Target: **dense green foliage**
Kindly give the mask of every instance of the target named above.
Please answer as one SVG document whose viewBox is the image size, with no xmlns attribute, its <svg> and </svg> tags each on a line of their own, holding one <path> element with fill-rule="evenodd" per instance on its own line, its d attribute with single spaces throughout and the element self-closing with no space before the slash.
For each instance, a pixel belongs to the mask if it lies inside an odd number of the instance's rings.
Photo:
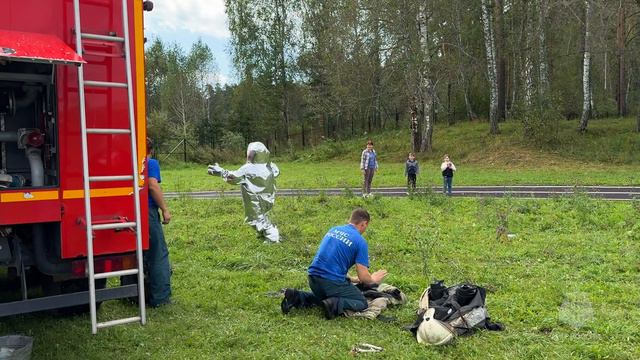
<svg viewBox="0 0 640 360">
<path fill-rule="evenodd" d="M 239 198 L 211 201 L 182 199 L 169 202 L 175 218 L 165 227 L 173 265 L 174 304 L 149 311 L 149 324 L 144 327 L 133 325 L 110 328 L 91 336 L 88 316 L 61 318 L 40 314 L 2 319 L 0 333 L 24 333 L 35 337 L 34 359 L 100 359 L 119 358 L 142 359 L 257 359 L 268 358 L 291 359 L 346 359 L 353 344 L 365 342 L 385 347 L 384 353 L 367 356 L 376 358 L 419 359 L 431 358 L 460 359 L 496 358 L 505 359 L 638 359 L 640 355 L 637 345 L 640 311 L 638 307 L 639 252 L 638 203 L 595 201 L 579 195 L 553 200 L 477 199 L 454 199 L 430 195 L 409 198 L 375 198 L 368 200 L 347 196 L 338 198 L 314 197 L 278 199 L 274 214 L 285 241 L 277 246 L 263 245 L 248 226 L 242 224 L 242 206 Z M 323 234 L 330 226 L 344 222 L 351 208 L 364 205 L 374 217 L 367 233 L 373 269 L 385 268 L 391 273 L 387 280 L 407 293 L 410 303 L 386 312 L 398 318 L 396 323 L 350 319 L 324 320 L 319 310 L 294 311 L 286 317 L 280 313 L 277 290 L 289 286 L 307 288 L 305 271 Z M 488 288 L 488 307 L 493 320 L 505 323 L 506 332 L 481 331 L 445 347 L 430 348 L 419 345 L 401 326 L 413 322 L 418 297 L 432 279 L 443 279 L 450 284 L 470 280 Z M 136 311 L 134 307 L 112 301 L 104 304 L 99 314 L 101 319 L 123 317 Z M 517 236 L 511 240 L 496 240 L 496 227 L 505 226 Z"/>
<path fill-rule="evenodd" d="M 245 142 L 262 141 L 278 153 L 309 147 L 330 139 L 351 138 L 382 130 L 409 128 L 411 116 L 415 115 L 415 132 L 411 134 L 418 149 L 431 149 L 430 128 L 473 119 L 488 119 L 490 110 L 490 86 L 487 76 L 486 34 L 481 19 L 481 3 L 488 4 L 495 43 L 499 97 L 498 118 L 512 120 L 528 140 L 543 146 L 553 138 L 558 122 L 579 117 L 583 110 L 583 64 L 586 20 L 590 22 L 590 36 L 589 117 L 626 116 L 639 113 L 638 58 L 633 56 L 639 49 L 638 2 L 630 0 L 612 1 L 586 0 L 591 5 L 590 19 L 585 19 L 585 0 L 555 1 L 545 0 L 426 1 L 416 0 L 395 1 L 349 0 L 330 1 L 306 0 L 227 0 L 224 5 L 229 19 L 230 41 L 237 83 L 215 86 L 211 55 L 201 42 L 186 52 L 177 45 L 166 45 L 159 38 L 149 46 L 146 56 L 149 96 L 150 132 L 167 152 L 186 138 L 188 157 L 203 151 L 211 151 L 223 155 L 241 139 Z M 441 140 L 433 139 L 433 147 L 444 146 Z M 490 127 L 485 122 L 483 130 L 488 133 Z M 506 126 L 495 123 L 501 131 Z M 640 120 L 634 130 L 640 131 Z"/>
</svg>

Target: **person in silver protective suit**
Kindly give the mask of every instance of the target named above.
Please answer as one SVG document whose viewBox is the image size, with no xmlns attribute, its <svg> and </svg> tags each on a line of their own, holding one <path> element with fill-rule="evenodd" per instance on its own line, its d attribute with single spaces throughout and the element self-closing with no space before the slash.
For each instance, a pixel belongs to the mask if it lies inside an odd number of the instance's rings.
<svg viewBox="0 0 640 360">
<path fill-rule="evenodd" d="M 270 152 L 262 142 L 251 142 L 247 148 L 247 163 L 235 171 L 225 170 L 216 163 L 208 166 L 208 174 L 221 177 L 227 183 L 240 185 L 245 212 L 245 222 L 254 227 L 260 236 L 264 236 L 269 243 L 280 243 L 279 229 L 272 223 L 268 215 L 274 204 L 276 188 L 275 179 L 279 174 L 279 169 L 276 164 L 270 161 Z"/>
</svg>

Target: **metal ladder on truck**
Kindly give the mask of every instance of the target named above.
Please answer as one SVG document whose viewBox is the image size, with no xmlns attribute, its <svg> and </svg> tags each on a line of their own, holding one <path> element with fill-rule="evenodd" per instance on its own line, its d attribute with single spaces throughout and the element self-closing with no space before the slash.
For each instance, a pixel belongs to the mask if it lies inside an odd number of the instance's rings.
<svg viewBox="0 0 640 360">
<path fill-rule="evenodd" d="M 82 147 L 82 161 L 84 196 L 86 220 L 87 255 L 92 333 L 96 334 L 99 329 L 127 323 L 140 322 L 143 326 L 146 322 L 142 246 L 141 223 L 141 213 L 138 180 L 138 170 L 136 142 L 136 133 L 132 79 L 129 32 L 128 0 L 122 0 L 122 37 L 83 33 L 81 29 L 80 0 L 73 0 L 74 9 L 76 52 L 83 57 L 83 39 L 119 43 L 123 44 L 126 67 L 126 83 L 84 80 L 84 64 L 80 64 L 78 74 Z M 138 316 L 102 322 L 97 322 L 96 305 L 96 280 L 123 276 L 128 275 L 137 275 L 138 283 L 138 300 L 139 312 Z M 95 274 L 94 267 L 93 231 L 127 229 L 135 227 L 137 268 Z M 92 222 L 91 189 L 92 183 L 107 181 L 131 181 L 135 206 L 135 222 L 117 222 L 96 224 Z M 88 146 L 88 134 L 107 135 L 114 135 L 119 134 L 128 135 L 130 139 L 132 162 L 132 173 L 127 175 L 93 176 L 89 175 Z M 87 128 L 85 87 L 120 88 L 126 88 L 128 95 L 128 106 L 129 128 L 122 129 L 112 128 Z"/>
</svg>

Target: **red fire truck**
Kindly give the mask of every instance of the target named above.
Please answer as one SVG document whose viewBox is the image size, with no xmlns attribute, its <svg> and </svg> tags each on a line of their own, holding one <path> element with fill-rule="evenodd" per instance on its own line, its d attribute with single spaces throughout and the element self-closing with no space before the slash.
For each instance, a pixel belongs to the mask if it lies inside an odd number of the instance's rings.
<svg viewBox="0 0 640 360">
<path fill-rule="evenodd" d="M 152 9 L 152 2 L 139 0 L 3 0 L 0 12 L 0 317 L 30 312 L 73 307 L 89 308 L 94 334 L 99 328 L 130 322 L 145 322 L 144 293 L 142 263 L 142 250 L 148 247 L 147 208 L 147 190 L 144 183 L 146 147 L 145 114 L 143 11 Z M 138 296 L 139 315 L 97 323 L 96 308 L 103 300 Z M 108 278 L 137 278 L 131 285 L 106 286 Z"/>
</svg>

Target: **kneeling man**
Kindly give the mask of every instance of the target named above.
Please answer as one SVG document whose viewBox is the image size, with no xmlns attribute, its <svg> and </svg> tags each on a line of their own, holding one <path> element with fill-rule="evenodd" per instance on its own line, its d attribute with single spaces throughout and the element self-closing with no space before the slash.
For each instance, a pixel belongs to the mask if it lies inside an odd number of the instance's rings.
<svg viewBox="0 0 640 360">
<path fill-rule="evenodd" d="M 293 308 L 311 307 L 316 305 L 323 306 L 325 317 L 330 320 L 341 314 L 346 310 L 361 311 L 367 308 L 367 302 L 361 291 L 353 283 L 372 284 L 379 284 L 387 274 L 387 270 L 380 270 L 370 275 L 369 266 L 368 245 L 362 235 L 366 230 L 370 221 L 370 214 L 365 209 L 356 209 L 352 213 L 348 224 L 334 227 L 327 232 L 321 243 L 313 261 L 308 270 L 308 281 L 312 292 L 301 291 L 289 288 L 285 290 L 285 297 L 281 304 L 282 311 L 285 315 Z M 357 276 L 352 278 L 347 275 L 348 271 L 354 264 L 356 268 Z"/>
</svg>

